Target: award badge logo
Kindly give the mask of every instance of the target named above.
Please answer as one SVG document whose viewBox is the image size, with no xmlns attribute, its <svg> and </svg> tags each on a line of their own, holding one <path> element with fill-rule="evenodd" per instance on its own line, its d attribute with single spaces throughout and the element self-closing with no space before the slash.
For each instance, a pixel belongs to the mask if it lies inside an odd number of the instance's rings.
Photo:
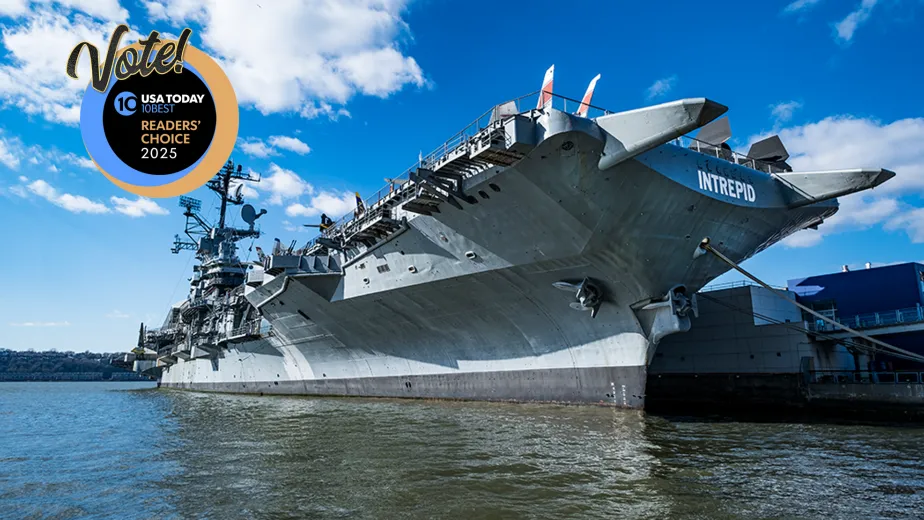
<svg viewBox="0 0 924 520">
<path fill-rule="evenodd" d="M 83 99 L 80 114 L 80 129 L 88 153 L 101 172 L 115 184 L 132 193 L 148 197 L 171 197 L 185 194 L 202 186 L 225 164 L 236 142 L 239 120 L 238 105 L 230 81 L 214 60 L 188 43 L 192 31 L 187 27 L 176 40 L 161 40 L 156 30 L 138 43 L 119 48 L 120 40 L 130 29 L 120 24 L 114 31 L 102 65 L 97 47 L 83 41 L 71 51 L 67 64 L 67 75 L 78 80 L 77 67 L 82 51 L 86 47 L 91 67 L 91 80 Z"/>
</svg>

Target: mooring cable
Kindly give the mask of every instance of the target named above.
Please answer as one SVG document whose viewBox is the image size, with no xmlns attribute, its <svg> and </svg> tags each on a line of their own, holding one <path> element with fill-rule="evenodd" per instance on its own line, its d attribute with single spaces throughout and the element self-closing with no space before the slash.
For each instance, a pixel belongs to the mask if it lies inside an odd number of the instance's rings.
<svg viewBox="0 0 924 520">
<path fill-rule="evenodd" d="M 793 322 L 784 321 L 750 310 L 728 303 L 717 298 L 712 297 L 705 293 L 699 292 L 697 296 L 727 308 L 733 311 L 763 320 L 773 325 L 782 325 L 786 328 L 797 332 L 839 342 L 846 347 L 856 349 L 868 353 L 887 353 L 897 358 L 915 361 L 922 361 L 917 357 L 909 357 L 902 354 L 887 351 L 872 345 L 867 345 L 856 342 L 848 338 L 839 339 L 824 333 L 810 330 Z"/>
<path fill-rule="evenodd" d="M 737 271 L 774 294 L 824 322 L 841 329 L 853 335 L 866 340 L 885 349 L 902 355 L 910 359 L 924 362 L 924 356 L 899 348 L 870 336 L 829 318 L 798 302 L 784 293 L 775 289 L 744 269 L 712 246 L 708 237 L 701 241 L 698 247 L 702 250 L 710 253 Z"/>
</svg>

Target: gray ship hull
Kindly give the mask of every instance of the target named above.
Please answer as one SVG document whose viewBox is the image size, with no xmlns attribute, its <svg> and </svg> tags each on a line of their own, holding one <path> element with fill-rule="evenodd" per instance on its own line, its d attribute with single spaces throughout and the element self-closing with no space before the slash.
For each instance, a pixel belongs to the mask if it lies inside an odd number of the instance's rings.
<svg viewBox="0 0 924 520">
<path fill-rule="evenodd" d="M 211 362 L 199 360 L 185 363 L 182 373 L 172 368 L 173 377 L 162 378 L 161 387 L 198 391 L 252 394 L 375 397 L 526 402 L 572 403 L 598 404 L 628 408 L 643 408 L 646 366 L 558 368 L 469 372 L 458 371 L 428 374 L 337 378 L 288 379 L 270 374 L 266 380 L 258 376 L 248 377 L 248 373 L 284 370 L 285 360 L 271 354 L 265 358 L 258 358 L 252 349 L 263 350 L 267 347 L 251 344 L 224 352 L 218 363 L 240 364 L 239 357 L 255 356 L 249 363 L 251 367 L 243 369 L 229 380 L 217 375 L 203 376 L 203 371 L 214 372 Z"/>
<path fill-rule="evenodd" d="M 789 209 L 771 177 L 734 165 L 723 166 L 724 174 L 746 179 L 757 188 L 757 201 L 727 200 L 697 186 L 698 168 L 708 168 L 719 160 L 667 144 L 603 172 L 596 165 L 605 143 L 584 131 L 567 130 L 548 137 L 516 166 L 491 171 L 465 186 L 469 193 L 485 193 L 476 204 L 459 209 L 446 205 L 434 216 L 406 214 L 407 226 L 386 241 L 343 262 L 343 274 L 310 273 L 281 275 L 250 292 L 247 298 L 273 326 L 272 334 L 259 340 L 227 345 L 216 357 L 179 361 L 163 371 L 162 386 L 197 390 L 260 393 L 591 403 L 643 409 L 647 368 L 661 336 L 688 328 L 690 320 L 639 309 L 639 302 L 656 301 L 679 285 L 691 294 L 728 268 L 712 257 L 693 257 L 700 239 L 710 237 L 731 257 L 740 261 L 794 231 L 835 212 L 834 201 Z M 605 301 L 596 317 L 569 307 L 574 297 L 552 286 L 556 281 L 593 279 L 604 289 Z"/>
</svg>

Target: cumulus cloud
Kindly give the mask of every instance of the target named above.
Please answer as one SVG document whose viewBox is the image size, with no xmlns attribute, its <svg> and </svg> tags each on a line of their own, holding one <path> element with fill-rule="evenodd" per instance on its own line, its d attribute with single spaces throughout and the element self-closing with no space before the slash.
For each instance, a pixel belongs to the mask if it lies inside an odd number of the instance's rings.
<svg viewBox="0 0 924 520">
<path fill-rule="evenodd" d="M 166 19 L 177 26 L 193 23 L 200 24 L 199 34 L 206 50 L 218 59 L 231 80 L 240 103 L 264 113 L 291 112 L 307 117 L 342 115 L 340 109 L 352 96 L 359 94 L 386 97 L 408 85 L 420 87 L 426 84 L 422 70 L 414 58 L 404 54 L 399 44 L 408 37 L 409 29 L 402 16 L 407 0 L 354 0 L 346 3 L 338 0 L 281 1 L 257 3 L 249 0 L 167 0 L 143 2 L 152 19 Z"/>
<path fill-rule="evenodd" d="M 879 0 L 862 0 L 859 6 L 842 20 L 835 25 L 836 39 L 842 42 L 846 43 L 851 41 L 858 27 L 869 19 L 873 9 Z"/>
<path fill-rule="evenodd" d="M 15 195 L 24 198 L 36 196 L 73 213 L 105 214 L 113 211 L 133 218 L 137 218 L 149 215 L 166 215 L 170 212 L 154 201 L 143 197 L 138 197 L 134 200 L 116 196 L 110 198 L 112 209 L 101 202 L 94 201 L 84 196 L 62 192 L 44 180 L 30 181 L 26 176 L 19 176 L 18 180 L 20 184 L 9 187 L 9 191 Z"/>
<path fill-rule="evenodd" d="M 79 62 L 78 74 L 82 81 L 74 80 L 64 75 L 62 54 L 82 41 L 89 41 L 104 49 L 115 23 L 127 19 L 127 12 L 114 0 L 58 0 L 33 2 L 24 11 L 20 9 L 23 1 L 12 7 L 4 2 L 7 6 L 0 9 L 15 17 L 17 24 L 4 27 L 2 33 L 0 57 L 0 104 L 15 107 L 30 115 L 37 115 L 52 122 L 76 125 L 79 119 L 79 106 L 90 76 L 90 64 L 85 54 Z M 124 38 L 125 42 L 138 39 L 140 35 L 133 31 Z"/>
<path fill-rule="evenodd" d="M 61 193 L 55 188 L 43 180 L 37 180 L 25 185 L 28 192 L 44 199 L 53 204 L 73 213 L 87 213 L 94 214 L 107 213 L 111 210 L 102 203 L 93 201 L 84 196 L 65 193 Z"/>
<path fill-rule="evenodd" d="M 647 99 L 651 100 L 667 94 L 673 89 L 677 81 L 677 75 L 674 75 L 656 80 L 646 91 L 646 95 Z"/>
<path fill-rule="evenodd" d="M 168 215 L 169 211 L 150 199 L 142 197 L 139 197 L 135 200 L 114 196 L 109 199 L 115 210 L 115 211 L 133 218 L 143 217 L 147 215 Z"/>
<path fill-rule="evenodd" d="M 924 208 L 916 208 L 892 216 L 886 223 L 884 227 L 888 230 L 903 230 L 906 232 L 913 243 L 924 243 Z"/>
<path fill-rule="evenodd" d="M 271 136 L 268 141 L 271 146 L 294 152 L 300 155 L 308 154 L 311 150 L 309 146 L 298 138 L 283 136 Z"/>
<path fill-rule="evenodd" d="M 267 175 L 261 179 L 260 183 L 256 185 L 258 190 L 269 194 L 268 204 L 279 205 L 287 200 L 298 199 L 300 196 L 313 193 L 314 188 L 293 171 L 280 167 L 274 163 L 271 164 Z"/>
<path fill-rule="evenodd" d="M 263 158 L 279 155 L 279 152 L 274 149 L 266 143 L 257 138 L 247 138 L 239 141 L 238 146 L 244 153 L 252 157 Z"/>
<path fill-rule="evenodd" d="M 343 192 L 337 193 L 322 191 L 315 196 L 311 197 L 307 205 L 300 203 L 295 203 L 288 206 L 285 211 L 286 215 L 293 217 L 314 217 L 323 213 L 332 218 L 337 219 L 349 213 L 354 210 L 356 206 L 355 195 L 350 192 Z"/>
<path fill-rule="evenodd" d="M 290 151 L 302 155 L 308 154 L 311 150 L 309 146 L 298 138 L 285 136 L 276 135 L 270 137 L 266 142 L 258 138 L 252 137 L 241 140 L 238 145 L 244 153 L 250 156 L 260 158 L 264 158 L 281 155 L 279 149 Z"/>
<path fill-rule="evenodd" d="M 779 136 L 791 154 L 790 163 L 796 171 L 811 171 L 865 167 L 883 167 L 896 171 L 896 177 L 875 189 L 839 198 L 840 210 L 816 231 L 802 231 L 784 240 L 784 244 L 794 247 L 806 247 L 820 243 L 824 235 L 848 230 L 883 225 L 886 230 L 905 230 L 914 241 L 924 237 L 917 233 L 924 228 L 915 218 L 924 216 L 920 209 L 903 200 L 904 196 L 920 194 L 924 188 L 924 118 L 910 118 L 884 123 L 874 119 L 837 116 L 809 124 L 781 129 Z M 767 137 L 763 135 L 752 138 L 751 142 Z"/>
<path fill-rule="evenodd" d="M 232 194 L 238 189 L 238 186 L 241 186 L 241 195 L 246 199 L 255 199 L 260 197 L 258 191 L 251 187 L 250 183 L 241 181 L 231 181 L 230 190 Z"/>
</svg>

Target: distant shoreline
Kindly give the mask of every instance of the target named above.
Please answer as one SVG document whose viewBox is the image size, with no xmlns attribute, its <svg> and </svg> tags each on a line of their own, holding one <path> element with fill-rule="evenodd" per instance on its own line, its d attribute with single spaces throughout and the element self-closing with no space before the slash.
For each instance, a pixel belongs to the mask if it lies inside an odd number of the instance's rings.
<svg viewBox="0 0 924 520">
<path fill-rule="evenodd" d="M 46 373 L 0 372 L 0 382 L 154 382 L 154 380 L 141 376 L 133 372 L 68 372 Z"/>
</svg>

